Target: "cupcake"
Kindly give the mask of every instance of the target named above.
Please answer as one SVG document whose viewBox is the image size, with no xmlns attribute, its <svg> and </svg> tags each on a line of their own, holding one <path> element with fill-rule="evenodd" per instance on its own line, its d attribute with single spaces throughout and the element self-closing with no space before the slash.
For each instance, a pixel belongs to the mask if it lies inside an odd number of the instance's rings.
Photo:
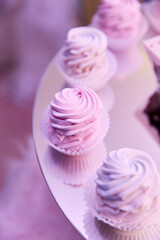
<svg viewBox="0 0 160 240">
<path fill-rule="evenodd" d="M 98 240 L 105 239 L 109 240 L 112 239 L 125 239 L 158 240 L 160 235 L 159 211 L 160 209 L 160 177 L 153 159 L 146 153 L 137 149 L 123 148 L 116 151 L 112 151 L 105 159 L 102 166 L 97 171 L 97 175 L 91 178 L 86 187 L 85 197 L 90 213 L 92 213 L 91 225 L 94 221 L 94 234 L 102 236 Z M 103 234 L 100 234 L 99 228 L 103 229 Z M 85 220 L 86 224 L 88 225 L 90 221 Z"/>
<path fill-rule="evenodd" d="M 117 66 L 117 62 L 113 54 L 107 48 L 108 43 L 107 38 L 103 32 L 95 28 L 89 27 L 76 27 L 78 28 L 73 28 L 68 32 L 67 39 L 65 42 L 63 47 L 57 57 L 57 66 L 60 72 L 69 85 L 70 87 L 83 86 L 89 87 L 96 91 L 97 91 L 104 87 L 107 82 L 113 77 L 116 72 Z"/>
<path fill-rule="evenodd" d="M 160 0 L 156 0 L 146 3 L 143 4 L 143 10 L 146 16 L 147 17 L 152 29 L 154 32 L 155 33 L 160 33 Z"/>
<path fill-rule="evenodd" d="M 60 53 L 57 57 L 57 65 L 59 70 L 69 85 L 69 86 L 74 87 L 78 85 L 82 86 L 81 85 L 89 87 L 94 90 L 98 90 L 102 88 L 106 83 L 108 81 L 112 78 L 116 71 L 117 64 L 114 56 L 111 52 L 107 50 L 108 43 L 107 38 L 103 32 L 95 28 L 87 27 L 76 27 L 78 28 L 73 28 L 68 32 L 67 39 L 64 44 L 63 48 L 61 49 Z"/>
<path fill-rule="evenodd" d="M 103 110 L 101 101 L 94 91 L 85 87 L 78 87 L 76 88 L 66 88 L 55 94 L 55 96 L 47 108 L 42 115 L 41 124 L 41 131 L 48 144 L 53 148 L 52 155 L 56 156 L 55 162 L 59 161 L 59 170 L 56 171 L 64 172 L 63 167 L 67 164 L 67 169 L 65 173 L 66 177 L 63 181 L 70 184 L 83 184 L 87 179 L 89 174 L 98 167 L 101 163 L 98 157 L 98 155 L 104 156 L 105 150 L 103 140 L 109 128 L 109 118 L 107 113 Z M 84 176 L 84 171 L 88 172 L 88 168 L 90 173 Z M 75 175 L 76 170 L 76 183 L 73 176 Z M 93 150 L 94 152 L 94 158 L 93 155 Z"/>
<path fill-rule="evenodd" d="M 142 15 L 141 11 L 141 7 L 140 3 L 136 0 L 113 0 L 115 1 L 107 0 L 101 0 L 97 10 L 91 21 L 91 25 L 98 28 L 103 31 L 106 35 L 108 39 L 108 46 L 115 54 L 117 58 L 118 62 L 118 67 L 117 76 L 125 76 L 137 70 L 140 66 L 142 62 L 142 58 L 137 45 L 147 30 L 147 24 Z"/>
<path fill-rule="evenodd" d="M 151 125 L 158 131 L 160 137 L 160 35 L 146 40 L 144 41 L 144 45 L 152 64 L 156 79 L 157 79 L 157 88 L 156 88 L 154 93 L 151 96 L 150 95 L 145 108 L 144 111 L 147 115 L 149 119 Z"/>
</svg>

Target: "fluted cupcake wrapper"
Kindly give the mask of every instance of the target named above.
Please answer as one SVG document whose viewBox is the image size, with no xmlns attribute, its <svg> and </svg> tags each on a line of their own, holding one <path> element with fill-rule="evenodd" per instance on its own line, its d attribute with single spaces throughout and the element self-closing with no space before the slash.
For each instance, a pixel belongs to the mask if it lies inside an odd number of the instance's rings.
<svg viewBox="0 0 160 240">
<path fill-rule="evenodd" d="M 150 24 L 152 28 L 155 32 L 160 33 L 160 15 L 159 18 L 155 16 L 154 17 L 153 11 L 156 6 L 157 1 L 152 1 L 154 2 L 147 3 L 143 3 L 142 6 L 143 11 L 146 16 L 147 17 Z"/>
<path fill-rule="evenodd" d="M 145 226 L 141 229 L 136 231 L 122 231 L 114 228 L 108 225 L 94 217 L 90 211 L 87 211 L 84 215 L 84 219 L 83 221 L 85 230 L 88 237 L 87 239 L 90 240 L 159 240 L 160 238 L 160 225 L 157 221 L 157 224 L 154 224 L 150 226 L 146 227 Z"/>
<path fill-rule="evenodd" d="M 42 134 L 48 145 L 52 147 L 58 151 L 66 155 L 73 156 L 79 156 L 87 153 L 97 146 L 96 145 L 100 143 L 105 137 L 109 129 L 110 125 L 110 123 L 109 116 L 103 108 L 100 122 L 100 128 L 99 135 L 96 142 L 91 146 L 87 148 L 84 146 L 81 147 L 82 149 L 78 151 L 76 150 L 73 151 L 64 149 L 65 148 L 61 148 L 52 143 L 51 139 L 53 132 L 52 134 L 51 128 L 49 124 L 49 107 L 47 107 L 42 114 L 40 121 L 40 129 Z"/>
<path fill-rule="evenodd" d="M 115 216 L 115 220 L 113 220 L 109 218 L 107 218 L 105 214 L 98 212 L 98 210 L 96 208 L 96 185 L 95 181 L 94 181 L 96 177 L 96 173 L 93 173 L 86 184 L 84 191 L 84 199 L 89 210 L 95 218 L 96 218 L 106 224 L 109 225 L 114 228 L 118 229 L 122 231 L 132 231 L 139 230 L 144 228 L 144 226 L 147 228 L 160 223 L 160 195 L 155 209 L 151 209 L 151 210 L 147 212 L 143 219 L 140 221 L 134 221 L 134 219 L 132 223 L 126 222 L 128 223 L 124 223 L 121 221 L 117 221 L 117 219 Z"/>
<path fill-rule="evenodd" d="M 44 156 L 45 165 L 49 173 L 61 181 L 66 184 L 73 185 L 78 185 L 85 184 L 88 179 L 88 178 L 92 173 L 94 171 L 99 167 L 100 167 L 106 155 L 106 148 L 102 140 L 98 145 L 89 152 L 85 154 L 78 156 L 69 156 L 62 153 L 54 149 L 49 147 L 46 152 Z"/>
<path fill-rule="evenodd" d="M 69 86 L 73 87 L 80 86 L 85 86 L 90 88 L 96 91 L 100 90 L 116 73 L 117 69 L 117 61 L 114 55 L 111 51 L 107 50 L 106 53 L 106 57 L 108 60 L 106 64 L 106 75 L 102 78 L 98 79 L 100 78 L 93 76 L 88 76 L 88 77 L 83 79 L 83 78 L 78 79 L 73 76 L 69 76 L 65 71 L 62 61 L 62 49 L 58 54 L 56 58 L 56 61 L 57 67 L 59 71 L 69 85 Z"/>
</svg>

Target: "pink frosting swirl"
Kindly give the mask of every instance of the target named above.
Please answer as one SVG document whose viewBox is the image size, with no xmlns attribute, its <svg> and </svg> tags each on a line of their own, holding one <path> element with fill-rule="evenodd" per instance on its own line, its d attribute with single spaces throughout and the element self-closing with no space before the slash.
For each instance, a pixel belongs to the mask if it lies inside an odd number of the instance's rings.
<svg viewBox="0 0 160 240">
<path fill-rule="evenodd" d="M 74 88 L 68 88 L 64 89 L 60 92 L 56 93 L 55 98 L 50 102 L 49 117 L 50 118 L 49 122 L 52 134 L 51 140 L 54 145 L 61 149 L 73 151 L 77 151 L 84 150 L 90 147 L 96 143 L 99 134 L 100 122 L 101 116 L 102 104 L 100 100 L 93 90 L 83 87 L 78 87 Z"/>
<path fill-rule="evenodd" d="M 144 220 L 148 216 L 152 218 L 151 210 L 156 211 L 156 206 L 160 192 L 159 175 L 154 162 L 150 156 L 144 152 L 139 150 L 125 148 L 117 151 L 112 151 L 104 162 L 101 168 L 97 171 L 98 177 L 96 180 L 96 208 L 100 215 L 104 217 L 109 224 L 113 226 L 124 230 L 125 228 L 130 229 L 139 228 Z"/>
<path fill-rule="evenodd" d="M 101 2 L 98 8 L 95 16 L 97 17 L 97 23 L 98 27 L 110 37 L 115 38 L 119 38 L 117 37 L 124 38 L 129 38 L 135 35 L 139 30 L 142 15 L 140 9 L 140 2 L 139 4 L 137 0 L 101 0 Z"/>
<path fill-rule="evenodd" d="M 105 77 L 108 71 L 108 60 L 106 54 L 107 43 L 107 39 L 104 33 L 96 28 L 90 27 L 78 27 L 76 28 L 72 28 L 68 33 L 67 39 L 65 43 L 63 48 L 62 59 L 64 67 L 64 71 L 71 77 L 74 77 L 74 79 L 83 80 L 91 80 L 94 78 L 100 79 Z"/>
</svg>

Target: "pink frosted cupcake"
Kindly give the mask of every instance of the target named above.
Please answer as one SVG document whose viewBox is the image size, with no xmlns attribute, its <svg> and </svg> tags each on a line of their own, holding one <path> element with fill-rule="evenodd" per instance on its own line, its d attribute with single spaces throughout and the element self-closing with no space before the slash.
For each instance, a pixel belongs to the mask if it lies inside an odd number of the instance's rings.
<svg viewBox="0 0 160 240">
<path fill-rule="evenodd" d="M 91 25 L 96 27 L 100 29 L 107 35 L 108 39 L 108 46 L 115 54 L 118 60 L 118 69 L 117 76 L 125 76 L 137 70 L 140 66 L 142 62 L 142 58 L 140 53 L 137 47 L 138 42 L 139 42 L 147 30 L 147 24 L 142 15 L 141 10 L 140 3 L 136 0 L 113 0 L 115 1 L 107 0 L 101 0 L 98 8 L 95 14 L 92 19 Z"/>
<path fill-rule="evenodd" d="M 160 218 L 159 214 L 160 208 L 160 177 L 153 159 L 146 153 L 142 151 L 134 149 L 123 148 L 116 151 L 112 151 L 104 161 L 103 165 L 97 170 L 97 176 L 93 176 L 89 182 L 86 188 L 85 196 L 88 207 L 93 216 L 87 214 L 90 219 L 85 220 L 86 224 L 92 224 L 97 221 L 94 225 L 93 235 L 97 237 L 98 240 L 106 239 L 108 240 L 113 239 L 126 240 L 132 239 L 145 240 L 147 239 L 158 240 L 160 235 Z M 99 231 L 100 227 L 103 231 Z M 95 216 L 96 220 L 93 220 Z"/>
<path fill-rule="evenodd" d="M 160 0 L 156 0 L 152 1 L 148 3 L 144 3 L 143 6 L 143 10 L 145 14 L 148 19 L 151 26 L 151 27 L 155 33 L 159 33 L 160 35 Z"/>
<path fill-rule="evenodd" d="M 109 120 L 108 115 L 103 111 L 102 104 L 95 92 L 88 88 L 82 87 L 78 87 L 76 88 L 68 88 L 64 89 L 56 94 L 54 98 L 50 104 L 44 112 L 42 116 L 41 125 L 41 130 L 43 135 L 51 147 L 56 150 L 60 154 L 56 154 L 56 158 L 59 158 L 60 166 L 58 171 L 63 172 L 63 166 L 67 165 L 68 167 L 65 178 L 63 181 L 70 184 L 79 184 L 84 183 L 87 179 L 88 175 L 99 166 L 101 162 L 98 157 L 98 155 L 104 156 L 105 152 L 105 148 L 103 144 L 103 140 L 109 128 Z M 75 178 L 75 172 L 77 173 Z"/>
<path fill-rule="evenodd" d="M 117 68 L 117 64 L 116 60 L 114 56 L 111 52 L 107 50 L 108 41 L 104 33 L 96 28 L 86 27 L 76 27 L 78 28 L 73 28 L 68 32 L 67 39 L 57 58 L 57 65 L 59 70 L 67 82 L 71 87 L 82 86 L 86 86 L 91 88 L 96 91 L 100 89 L 113 77 L 116 72 Z"/>
</svg>

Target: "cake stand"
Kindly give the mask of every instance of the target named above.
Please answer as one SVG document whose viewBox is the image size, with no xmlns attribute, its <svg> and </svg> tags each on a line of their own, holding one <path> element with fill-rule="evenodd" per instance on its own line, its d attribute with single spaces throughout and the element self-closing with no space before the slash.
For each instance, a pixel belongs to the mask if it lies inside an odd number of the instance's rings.
<svg viewBox="0 0 160 240">
<path fill-rule="evenodd" d="M 160 145 L 158 133 L 151 127 L 150 127 L 146 117 L 143 113 L 144 108 L 150 95 L 156 90 L 156 80 L 150 63 L 145 52 L 141 49 L 144 59 L 144 63 L 137 73 L 134 74 L 124 80 L 111 82 L 111 87 L 115 96 L 115 103 L 110 113 L 111 123 L 110 129 L 105 141 L 108 151 L 117 149 L 123 147 L 137 148 L 147 152 L 149 154 L 155 159 L 158 169 L 160 169 Z M 40 121 L 41 115 L 46 106 L 49 104 L 55 93 L 64 87 L 64 80 L 56 68 L 55 59 L 53 59 L 43 75 L 42 80 L 38 89 L 35 101 L 33 113 L 33 135 L 37 156 L 43 175 L 50 190 L 57 203 L 68 219 L 81 235 L 84 239 L 88 239 L 83 221 L 84 215 L 86 211 L 86 206 L 83 197 L 84 186 L 76 187 L 72 187 L 64 184 L 55 177 L 48 169 L 46 163 L 46 159 L 44 158 L 47 147 L 47 145 L 40 132 Z"/>
</svg>

